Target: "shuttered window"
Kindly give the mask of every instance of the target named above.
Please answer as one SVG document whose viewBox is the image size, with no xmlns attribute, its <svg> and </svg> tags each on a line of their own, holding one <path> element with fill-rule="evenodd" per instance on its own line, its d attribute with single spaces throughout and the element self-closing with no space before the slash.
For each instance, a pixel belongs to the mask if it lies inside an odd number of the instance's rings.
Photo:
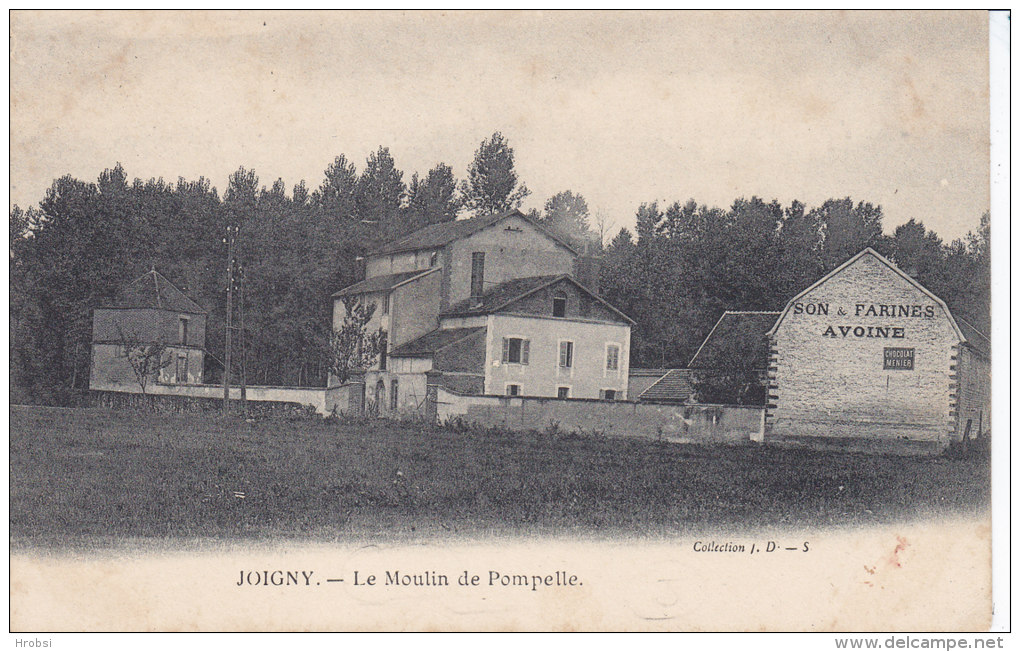
<svg viewBox="0 0 1020 652">
<path fill-rule="evenodd" d="M 559 358 L 559 366 L 563 368 L 571 368 L 573 361 L 573 342 L 569 341 L 560 341 Z"/>
<path fill-rule="evenodd" d="M 606 369 L 609 370 L 614 371 L 619 369 L 619 346 L 613 344 L 607 345 Z"/>
<path fill-rule="evenodd" d="M 529 361 L 530 340 L 519 338 L 503 338 L 503 342 L 502 363 L 509 363 L 527 365 Z"/>
</svg>

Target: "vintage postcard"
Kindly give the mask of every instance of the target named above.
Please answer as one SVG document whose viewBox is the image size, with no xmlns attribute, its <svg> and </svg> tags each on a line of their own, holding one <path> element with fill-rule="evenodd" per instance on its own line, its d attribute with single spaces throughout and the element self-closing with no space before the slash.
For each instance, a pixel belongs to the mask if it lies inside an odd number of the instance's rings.
<svg viewBox="0 0 1020 652">
<path fill-rule="evenodd" d="M 25 647 L 51 646 L 53 632 L 619 631 L 892 633 L 873 639 L 878 647 L 928 647 L 944 638 L 898 639 L 905 632 L 969 635 L 968 647 L 995 646 L 993 536 L 1007 512 L 992 513 L 992 479 L 1008 449 L 1008 409 L 991 398 L 1008 366 L 993 332 L 992 272 L 1008 222 L 990 197 L 990 18 L 987 12 L 507 12 L 13 11 L 10 15 L 10 628 Z M 866 637 L 836 639 L 837 646 L 867 646 Z"/>
</svg>

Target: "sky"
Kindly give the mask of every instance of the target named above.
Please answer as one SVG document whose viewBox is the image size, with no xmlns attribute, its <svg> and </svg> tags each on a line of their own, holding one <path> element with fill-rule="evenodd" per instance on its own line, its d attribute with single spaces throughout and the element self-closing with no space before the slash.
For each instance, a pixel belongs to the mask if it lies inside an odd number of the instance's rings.
<svg viewBox="0 0 1020 652">
<path fill-rule="evenodd" d="M 10 205 L 37 205 L 54 179 L 65 174 L 94 182 L 104 169 L 122 163 L 129 178 L 207 178 L 223 193 L 229 174 L 242 166 L 255 170 L 264 186 L 281 177 L 291 187 L 302 179 L 315 189 L 333 158 L 342 153 L 362 170 L 366 157 L 380 146 L 388 146 L 406 181 L 443 161 L 462 179 L 481 141 L 500 130 L 515 150 L 517 173 L 532 191 L 523 208 L 540 208 L 551 195 L 568 189 L 585 197 L 591 210 L 616 227 L 632 227 L 640 203 L 686 201 L 725 207 L 741 196 L 817 205 L 829 198 L 849 197 L 883 206 L 887 231 L 914 217 L 947 240 L 965 236 L 989 207 L 988 17 L 986 12 L 705 12 L 370 12 L 348 13 L 256 12 L 15 12 L 11 16 Z"/>
</svg>

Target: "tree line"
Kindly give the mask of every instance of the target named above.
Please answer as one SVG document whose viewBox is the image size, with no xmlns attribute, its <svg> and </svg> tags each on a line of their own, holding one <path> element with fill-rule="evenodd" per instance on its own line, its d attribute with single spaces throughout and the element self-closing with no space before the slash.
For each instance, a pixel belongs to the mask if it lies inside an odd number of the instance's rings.
<svg viewBox="0 0 1020 652">
<path fill-rule="evenodd" d="M 154 267 L 208 310 L 206 380 L 213 381 L 223 373 L 228 226 L 235 229 L 234 284 L 244 283 L 243 305 L 235 293 L 235 309 L 243 308 L 248 383 L 323 386 L 328 375 L 331 345 L 332 293 L 361 279 L 365 252 L 417 229 L 461 217 L 517 209 L 530 192 L 514 168 L 514 150 L 499 132 L 481 142 L 463 180 L 443 162 L 407 180 L 385 146 L 369 154 L 361 171 L 343 154 L 326 167 L 320 185 L 312 190 L 302 181 L 288 189 L 282 178 L 264 185 L 255 171 L 241 167 L 231 175 L 222 197 L 208 180 L 130 180 L 120 163 L 102 173 L 94 183 L 67 176 L 55 180 L 38 205 L 10 212 L 10 376 L 12 401 L 68 404 L 88 388 L 92 309 L 110 301 L 123 286 Z M 599 259 L 601 294 L 637 321 L 632 338 L 632 366 L 683 366 L 723 310 L 780 309 L 788 298 L 864 246 L 872 246 L 916 273 L 919 280 L 948 302 L 953 311 L 987 330 L 989 281 L 987 214 L 967 240 L 946 244 L 915 220 L 901 226 L 893 236 L 882 236 L 881 208 L 843 198 L 809 209 L 797 201 L 786 207 L 758 199 L 738 200 L 727 210 L 686 203 L 640 205 L 634 232 L 624 229 L 607 242 L 607 215 L 592 215 L 583 196 L 565 189 L 529 213 Z M 242 362 L 234 355 L 234 379 Z"/>
<path fill-rule="evenodd" d="M 449 221 L 461 215 L 509 210 L 518 207 L 529 192 L 516 176 L 513 150 L 499 132 L 481 142 L 466 178 L 458 182 L 450 166 L 442 163 L 407 180 L 385 146 L 369 154 L 361 170 L 343 154 L 326 166 L 321 184 L 311 190 L 303 180 L 289 189 L 281 178 L 264 185 L 255 171 L 241 167 L 231 175 L 222 197 L 207 179 L 170 181 L 130 179 L 119 163 L 91 183 L 66 175 L 54 181 L 39 204 L 25 209 L 15 205 L 10 212 L 10 376 L 12 401 L 65 404 L 73 401 L 87 389 L 90 366 L 92 309 L 106 304 L 127 284 L 153 267 L 208 310 L 206 380 L 222 377 L 227 279 L 227 228 L 236 228 L 233 277 L 236 290 L 244 279 L 244 300 L 235 292 L 235 310 L 244 309 L 248 383 L 321 386 L 327 379 L 330 352 L 332 293 L 360 279 L 364 254 L 383 242 L 429 225 Z M 239 346 L 235 351 L 232 376 L 239 379 Z"/>
<path fill-rule="evenodd" d="M 728 209 L 709 207 L 691 200 L 662 207 L 656 202 L 642 204 L 637 211 L 635 232 L 623 229 L 607 244 L 601 260 L 601 292 L 605 298 L 638 321 L 632 332 L 632 367 L 685 367 L 724 310 L 780 311 L 789 299 L 867 246 L 887 257 L 946 302 L 953 313 L 988 334 L 990 325 L 990 229 L 988 213 L 981 216 L 978 228 L 965 238 L 947 243 L 914 218 L 896 228 L 892 235 L 884 235 L 882 207 L 845 198 L 828 200 L 813 209 L 796 200 L 786 206 L 755 197 L 735 200 Z"/>
</svg>

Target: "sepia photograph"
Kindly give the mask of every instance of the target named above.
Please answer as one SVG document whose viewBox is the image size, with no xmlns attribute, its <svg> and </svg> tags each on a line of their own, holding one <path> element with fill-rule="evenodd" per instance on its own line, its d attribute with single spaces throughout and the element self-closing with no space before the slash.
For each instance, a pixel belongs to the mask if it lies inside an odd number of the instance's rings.
<svg viewBox="0 0 1020 652">
<path fill-rule="evenodd" d="M 1009 525 L 991 481 L 1009 459 L 1009 405 L 992 402 L 993 384 L 1008 383 L 1008 343 L 991 337 L 1008 307 L 991 299 L 1010 218 L 992 203 L 990 42 L 1008 37 L 1008 14 L 953 11 L 10 11 L 9 460 L 10 631 L 22 647 L 50 647 L 61 632 L 861 632 L 822 644 L 831 647 L 938 647 L 939 638 L 897 641 L 896 632 L 954 633 L 960 647 L 992 647 L 1006 573 L 993 573 L 993 529 Z"/>
</svg>

